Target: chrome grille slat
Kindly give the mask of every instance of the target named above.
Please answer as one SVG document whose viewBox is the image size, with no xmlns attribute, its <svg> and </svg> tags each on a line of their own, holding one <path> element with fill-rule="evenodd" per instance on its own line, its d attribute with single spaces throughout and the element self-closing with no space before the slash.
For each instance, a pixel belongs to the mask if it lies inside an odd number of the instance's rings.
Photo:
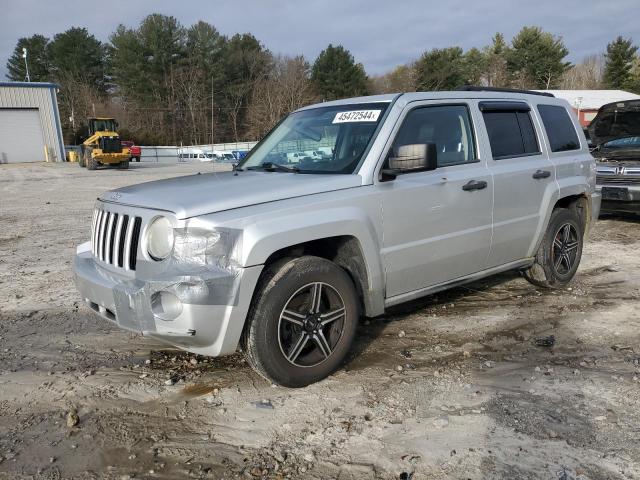
<svg viewBox="0 0 640 480">
<path fill-rule="evenodd" d="M 94 257 L 101 262 L 131 271 L 135 270 L 137 255 L 137 247 L 141 230 L 142 217 L 138 217 L 115 212 L 107 209 L 98 207 L 94 212 L 92 224 L 91 241 L 91 250 Z"/>
<path fill-rule="evenodd" d="M 615 175 L 602 175 L 599 173 L 596 180 L 596 184 L 618 184 L 623 185 L 627 184 L 636 185 L 640 184 L 640 176 L 622 175 L 623 176 Z"/>
<path fill-rule="evenodd" d="M 109 212 L 103 211 L 98 232 L 98 250 L 95 256 L 102 261 L 103 256 L 102 255 L 104 244 L 104 230 L 108 215 Z"/>
<path fill-rule="evenodd" d="M 96 216 L 95 221 L 93 226 L 92 239 L 92 256 L 96 256 L 97 252 L 98 234 L 97 235 L 98 226 L 100 222 L 102 214 L 102 210 L 96 210 Z"/>
<path fill-rule="evenodd" d="M 95 234 L 96 222 L 99 214 L 99 210 L 94 210 L 92 218 L 91 231 L 91 249 L 93 255 L 95 251 Z"/>
<path fill-rule="evenodd" d="M 106 239 L 104 251 L 102 260 L 107 263 L 111 263 L 112 241 L 112 234 L 113 224 L 115 220 L 116 214 L 110 212 L 109 215 L 107 227 L 106 232 Z"/>
<path fill-rule="evenodd" d="M 127 228 L 127 233 L 125 238 L 124 253 L 124 266 L 125 270 L 130 270 L 130 266 L 131 258 L 130 254 L 131 252 L 131 245 L 132 243 L 135 218 L 134 216 L 130 216 Z"/>
<path fill-rule="evenodd" d="M 115 266 L 119 267 L 123 266 L 119 262 L 119 254 L 121 247 L 120 241 L 121 237 L 123 220 L 125 215 L 119 215 L 117 222 L 114 241 L 113 243 L 114 245 L 112 257 L 112 262 Z"/>
</svg>

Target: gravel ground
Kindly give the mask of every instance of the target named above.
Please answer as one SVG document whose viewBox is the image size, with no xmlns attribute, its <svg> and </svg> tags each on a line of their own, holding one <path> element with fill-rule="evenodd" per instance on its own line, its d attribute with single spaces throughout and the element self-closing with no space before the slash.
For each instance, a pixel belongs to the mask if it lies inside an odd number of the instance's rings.
<svg viewBox="0 0 640 480">
<path fill-rule="evenodd" d="M 640 293 L 639 221 L 629 218 L 605 218 L 594 227 L 578 275 L 567 290 L 548 292 L 532 286 L 515 274 L 501 275 L 397 308 L 383 317 L 363 322 L 349 362 L 331 378 L 304 389 L 294 390 L 271 386 L 248 368 L 240 355 L 210 359 L 172 350 L 152 340 L 118 330 L 89 311 L 80 301 L 72 281 L 72 257 L 76 245 L 88 239 L 93 201 L 101 191 L 138 182 L 211 170 L 211 164 L 157 165 L 143 162 L 126 171 L 110 170 L 88 171 L 73 164 L 2 165 L 0 172 L 0 478 L 68 479 L 111 478 L 190 478 L 487 479 L 640 479 L 640 321 L 638 317 Z M 554 346 L 539 346 L 536 340 L 554 336 Z"/>
</svg>

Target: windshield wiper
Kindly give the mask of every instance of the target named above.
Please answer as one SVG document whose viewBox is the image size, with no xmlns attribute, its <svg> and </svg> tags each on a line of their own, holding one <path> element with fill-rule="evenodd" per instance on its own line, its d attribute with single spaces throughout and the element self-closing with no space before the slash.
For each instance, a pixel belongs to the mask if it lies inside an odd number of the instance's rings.
<svg viewBox="0 0 640 480">
<path fill-rule="evenodd" d="M 259 166 L 247 167 L 247 170 L 251 170 L 262 169 L 266 171 L 281 171 L 289 173 L 299 173 L 300 169 L 296 166 L 292 167 L 289 167 L 275 163 L 271 162 L 264 162 Z"/>
</svg>

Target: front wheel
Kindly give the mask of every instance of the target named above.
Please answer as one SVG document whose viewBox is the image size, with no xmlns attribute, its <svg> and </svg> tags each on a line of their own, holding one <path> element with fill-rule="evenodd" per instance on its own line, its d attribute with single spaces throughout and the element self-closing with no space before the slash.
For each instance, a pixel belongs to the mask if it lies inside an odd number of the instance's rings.
<svg viewBox="0 0 640 480">
<path fill-rule="evenodd" d="M 566 285 L 574 276 L 580 263 L 583 246 L 583 229 L 580 218 L 575 210 L 561 208 L 553 211 L 544 237 L 535 258 L 534 264 L 523 273 L 525 278 L 531 283 L 538 286 L 548 288 L 560 288 Z"/>
<path fill-rule="evenodd" d="M 288 387 L 302 387 L 318 381 L 330 375 L 342 363 L 350 348 L 354 338 L 359 314 L 359 302 L 353 282 L 344 270 L 328 260 L 311 256 L 280 261 L 270 267 L 260 285 L 253 301 L 242 341 L 248 362 L 259 373 L 273 383 Z"/>
<path fill-rule="evenodd" d="M 129 160 L 123 160 L 125 161 L 121 161 L 118 165 L 118 169 L 128 169 L 129 167 Z"/>
<path fill-rule="evenodd" d="M 92 157 L 92 149 L 90 148 L 86 148 L 84 152 L 85 163 L 88 170 L 96 170 L 98 167 L 98 161 Z"/>
</svg>

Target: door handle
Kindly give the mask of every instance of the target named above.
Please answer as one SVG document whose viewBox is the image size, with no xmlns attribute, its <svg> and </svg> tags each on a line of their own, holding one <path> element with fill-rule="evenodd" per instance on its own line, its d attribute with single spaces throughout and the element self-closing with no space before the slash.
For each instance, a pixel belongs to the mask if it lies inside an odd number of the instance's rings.
<svg viewBox="0 0 640 480">
<path fill-rule="evenodd" d="M 551 176 L 551 172 L 550 171 L 542 170 L 537 170 L 532 176 L 532 178 L 536 179 L 540 179 L 547 178 Z"/>
<path fill-rule="evenodd" d="M 470 180 L 470 181 L 461 187 L 465 191 L 469 191 L 485 189 L 487 186 L 487 182 L 485 181 Z"/>
</svg>

